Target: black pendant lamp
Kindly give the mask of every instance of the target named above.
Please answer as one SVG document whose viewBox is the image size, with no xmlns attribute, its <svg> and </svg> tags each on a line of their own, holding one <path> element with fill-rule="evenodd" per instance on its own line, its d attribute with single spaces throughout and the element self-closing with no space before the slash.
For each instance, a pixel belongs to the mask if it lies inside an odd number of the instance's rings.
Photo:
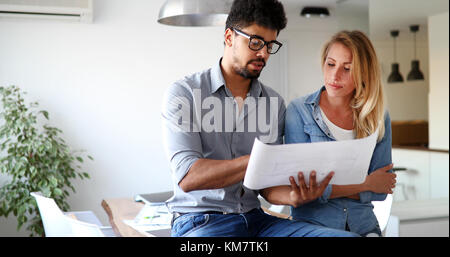
<svg viewBox="0 0 450 257">
<path fill-rule="evenodd" d="M 410 26 L 410 30 L 414 35 L 414 58 L 411 62 L 411 70 L 408 75 L 407 78 L 408 81 L 417 80 L 424 80 L 424 76 L 422 72 L 420 71 L 419 66 L 419 60 L 416 59 L 416 33 L 419 29 L 419 25 L 412 25 Z"/>
<path fill-rule="evenodd" d="M 308 18 L 312 17 L 313 16 L 317 16 L 321 18 L 322 18 L 330 16 L 330 14 L 327 8 L 323 7 L 304 7 L 301 12 L 300 15 L 305 17 Z"/>
<path fill-rule="evenodd" d="M 388 78 L 388 83 L 404 82 L 402 81 L 404 81 L 402 76 L 399 71 L 399 65 L 396 61 L 396 42 L 395 38 L 399 35 L 399 31 L 397 30 L 392 30 L 391 33 L 391 35 L 394 39 L 394 63 L 392 63 L 392 71 Z"/>
</svg>

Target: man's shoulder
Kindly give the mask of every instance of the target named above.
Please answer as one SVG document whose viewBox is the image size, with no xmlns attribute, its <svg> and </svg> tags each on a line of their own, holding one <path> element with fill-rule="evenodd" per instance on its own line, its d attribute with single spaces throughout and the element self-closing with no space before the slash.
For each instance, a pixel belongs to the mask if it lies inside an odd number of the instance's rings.
<svg viewBox="0 0 450 257">
<path fill-rule="evenodd" d="M 285 106 L 285 101 L 283 97 L 276 91 L 270 87 L 266 85 L 264 85 L 261 81 L 260 83 L 262 91 L 262 95 L 260 96 L 267 97 L 275 97 L 279 99 L 279 103 Z"/>
<path fill-rule="evenodd" d="M 211 76 L 211 69 L 213 68 L 209 68 L 207 69 L 190 74 L 181 79 L 176 82 L 181 83 L 185 83 L 191 87 L 192 88 L 199 88 L 206 83 L 203 82 L 207 81 L 210 82 Z"/>
<path fill-rule="evenodd" d="M 184 96 L 189 96 L 191 95 L 193 90 L 196 89 L 200 89 L 210 84 L 211 83 L 205 83 L 206 81 L 210 81 L 211 75 L 211 68 L 198 72 L 192 73 L 178 80 L 171 84 L 167 90 L 167 92 L 170 92 L 172 94 Z"/>
<path fill-rule="evenodd" d="M 260 81 L 259 82 L 260 84 L 263 92 L 263 96 L 273 97 L 277 97 L 282 98 L 280 94 L 269 86 L 266 85 Z"/>
</svg>

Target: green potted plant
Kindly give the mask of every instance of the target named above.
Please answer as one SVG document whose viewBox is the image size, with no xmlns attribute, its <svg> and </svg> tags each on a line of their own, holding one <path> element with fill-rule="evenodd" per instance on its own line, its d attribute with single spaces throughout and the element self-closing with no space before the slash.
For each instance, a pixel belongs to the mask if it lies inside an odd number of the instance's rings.
<svg viewBox="0 0 450 257">
<path fill-rule="evenodd" d="M 75 192 L 71 181 L 77 177 L 81 179 L 89 178 L 88 172 L 80 172 L 83 159 L 81 155 L 85 151 L 71 151 L 64 141 L 60 136 L 61 130 L 46 124 L 42 125 L 43 121 L 49 120 L 49 113 L 44 110 L 36 110 L 39 102 L 34 102 L 27 105 L 23 97 L 25 93 L 15 86 L 0 87 L 0 94 L 2 106 L 0 106 L 0 173 L 5 175 L 6 181 L 0 185 L 0 216 L 8 217 L 11 212 L 17 217 L 18 224 L 17 230 L 28 223 L 27 230 L 31 232 L 30 236 L 37 235 L 44 236 L 44 231 L 38 208 L 34 198 L 30 196 L 30 192 L 41 192 L 44 196 L 53 198 L 59 207 L 64 211 L 68 211 L 69 207 L 66 199 L 69 195 L 68 188 Z M 91 156 L 87 155 L 88 159 L 93 160 Z"/>
</svg>

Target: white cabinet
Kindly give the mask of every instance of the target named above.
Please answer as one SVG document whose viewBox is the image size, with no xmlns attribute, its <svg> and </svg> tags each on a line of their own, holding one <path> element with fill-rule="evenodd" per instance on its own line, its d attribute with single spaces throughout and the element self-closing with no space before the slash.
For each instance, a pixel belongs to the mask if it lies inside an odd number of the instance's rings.
<svg viewBox="0 0 450 257">
<path fill-rule="evenodd" d="M 449 236 L 449 154 L 444 152 L 393 148 L 392 156 L 394 167 L 405 167 L 407 171 L 397 171 L 397 184 L 393 196 L 394 201 L 392 206 L 391 215 L 396 215 L 399 219 L 399 237 L 418 236 Z"/>
<path fill-rule="evenodd" d="M 399 218 L 399 237 L 405 237 L 418 236 L 422 237 L 431 236 L 437 237 L 444 236 L 449 237 L 449 197 L 445 198 L 440 198 L 420 200 L 411 200 L 394 202 L 391 209 L 391 214 Z"/>
<path fill-rule="evenodd" d="M 430 198 L 434 198 L 449 197 L 449 153 L 439 153 L 433 152 L 435 153 L 430 153 Z"/>
<path fill-rule="evenodd" d="M 395 167 L 403 167 L 407 169 L 406 171 L 397 171 L 397 184 L 393 195 L 394 201 L 431 199 L 434 198 L 449 197 L 449 154 L 441 152 L 418 150 L 414 150 L 394 148 L 392 151 L 392 159 Z"/>
</svg>

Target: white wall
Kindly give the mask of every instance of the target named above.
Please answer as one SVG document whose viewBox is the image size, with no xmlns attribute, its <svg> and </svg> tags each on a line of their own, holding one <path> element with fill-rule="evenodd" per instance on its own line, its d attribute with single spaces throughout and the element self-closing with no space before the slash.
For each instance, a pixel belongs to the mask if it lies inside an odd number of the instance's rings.
<svg viewBox="0 0 450 257">
<path fill-rule="evenodd" d="M 95 162 L 88 162 L 83 167 L 90 172 L 92 179 L 74 182 L 77 192 L 68 199 L 73 210 L 93 210 L 104 224 L 108 223 L 106 215 L 100 204 L 103 198 L 130 197 L 138 193 L 149 193 L 171 189 L 170 173 L 161 142 L 160 114 L 161 98 L 164 90 L 173 82 L 188 74 L 208 68 L 217 62 L 223 51 L 223 27 L 181 28 L 161 25 L 156 22 L 158 11 L 164 0 L 124 2 L 117 0 L 95 0 L 94 24 L 85 24 L 37 20 L 10 20 L 0 19 L 0 86 L 6 86 L 14 84 L 27 91 L 29 101 L 39 101 L 42 108 L 50 112 L 51 124 L 64 130 L 64 138 L 73 149 L 84 149 L 95 158 Z M 333 34 L 341 29 L 358 29 L 368 32 L 368 23 L 363 14 L 338 16 L 343 10 L 331 10 L 332 17 L 320 20 L 316 19 L 307 20 L 298 16 L 299 10 L 288 9 L 288 26 L 280 35 L 280 41 L 287 42 L 287 64 L 288 102 L 294 98 L 313 92 L 322 85 L 322 75 L 319 60 L 319 56 L 322 45 Z M 0 219 L 0 236 L 26 236 L 25 230 L 16 233 L 14 217 Z M 406 78 L 410 57 L 401 64 L 402 73 Z M 421 59 L 422 71 L 427 73 L 427 60 Z M 0 175 L 0 184 L 6 179 Z M 411 52 L 405 48 L 406 56 Z"/>
<path fill-rule="evenodd" d="M 52 123 L 62 129 L 69 144 L 76 149 L 85 148 L 96 160 L 83 166 L 91 172 L 92 180 L 76 182 L 77 193 L 69 199 L 73 210 L 91 209 L 107 224 L 107 218 L 100 206 L 101 199 L 112 197 L 129 197 L 137 193 L 163 191 L 171 188 L 169 169 L 163 152 L 159 119 L 160 101 L 164 89 L 174 81 L 187 74 L 207 68 L 214 64 L 222 54 L 223 27 L 197 28 L 181 28 L 159 25 L 156 21 L 157 13 L 163 1 L 143 1 L 124 4 L 120 1 L 96 1 L 95 2 L 95 16 L 93 24 L 85 24 L 38 21 L 16 21 L 0 20 L 0 85 L 16 84 L 27 91 L 31 100 L 39 100 L 42 107 L 50 112 Z M 287 10 L 289 22 L 287 28 L 280 35 L 280 40 L 286 42 L 288 70 L 287 81 L 290 101 L 294 98 L 317 90 L 322 84 L 319 56 L 322 44 L 339 29 L 367 29 L 367 22 L 362 14 L 351 18 L 354 25 L 344 16 L 321 20 L 300 18 L 296 10 Z M 24 235 L 15 231 L 15 221 L 11 218 L 7 220 L 0 220 L 0 235 Z"/>
<path fill-rule="evenodd" d="M 5 86 L 14 84 L 28 92 L 28 101 L 39 101 L 42 108 L 49 111 L 51 123 L 64 131 L 64 138 L 73 149 L 86 149 L 96 160 L 83 166 L 93 179 L 75 182 L 76 193 L 68 199 L 73 210 L 93 210 L 104 223 L 108 222 L 106 215 L 100 204 L 102 199 L 116 197 L 131 197 L 135 194 L 171 190 L 170 172 L 161 141 L 160 108 L 163 91 L 173 82 L 190 73 L 208 68 L 218 60 L 223 50 L 223 27 L 199 28 L 180 28 L 161 25 L 156 22 L 158 11 L 164 0 L 127 2 L 116 0 L 96 0 L 94 24 L 85 24 L 49 21 L 23 20 L 14 21 L 0 20 L 0 85 Z M 28 235 L 23 232 L 16 232 L 14 218 L 0 218 L 0 235 Z"/>
<path fill-rule="evenodd" d="M 430 0 L 426 1 L 418 0 L 369 0 L 369 13 L 370 35 L 381 61 L 383 81 L 385 86 L 385 91 L 392 120 L 413 120 L 417 119 L 428 120 L 429 115 L 432 111 L 428 109 L 429 105 L 430 80 L 432 68 L 429 59 L 429 52 L 428 48 L 433 51 L 428 39 L 429 21 L 429 17 L 444 12 L 448 12 L 449 4 L 449 0 Z M 417 24 L 421 26 L 417 34 L 417 58 L 420 62 L 420 68 L 426 80 L 410 82 L 406 80 L 407 75 L 411 68 L 411 61 L 413 58 L 413 35 L 410 31 L 409 26 Z M 390 35 L 390 31 L 395 29 L 400 31 L 400 35 L 397 39 L 397 61 L 400 65 L 400 71 L 406 81 L 403 83 L 387 83 L 387 78 L 391 70 L 391 64 L 393 61 L 393 40 Z M 448 19 L 445 21 L 438 21 L 448 25 Z M 446 46 L 448 53 L 448 43 Z M 448 36 L 448 28 L 446 33 Z M 446 61 L 448 64 L 448 57 Z"/>
<path fill-rule="evenodd" d="M 131 197 L 135 194 L 156 192 L 171 189 L 170 171 L 162 147 L 160 121 L 161 97 L 166 86 L 188 74 L 208 68 L 216 62 L 223 52 L 223 27 L 181 28 L 161 25 L 156 22 L 158 11 L 164 0 L 123 2 L 118 0 L 96 0 L 94 23 L 86 24 L 36 20 L 10 20 L 0 19 L 0 86 L 15 84 L 28 92 L 28 101 L 39 101 L 42 108 L 50 112 L 51 124 L 64 130 L 64 138 L 73 149 L 84 149 L 95 158 L 95 162 L 89 162 L 82 166 L 90 172 L 92 179 L 74 182 L 77 192 L 68 199 L 73 210 L 93 210 L 104 224 L 108 223 L 106 215 L 100 205 L 102 198 Z M 299 10 L 288 9 L 287 13 L 289 21 L 286 29 L 282 31 L 279 38 L 287 47 L 287 66 L 288 102 L 294 98 L 313 92 L 322 85 L 322 76 L 319 59 L 320 51 L 324 42 L 340 29 L 359 29 L 368 33 L 368 23 L 363 14 L 337 16 L 347 12 L 337 9 L 331 10 L 332 18 L 306 20 L 298 15 Z M 16 232 L 16 222 L 11 215 L 8 219 L 0 218 L 0 236 L 27 236 L 25 231 Z M 382 64 L 384 77 L 390 70 L 391 41 L 376 41 L 378 54 L 387 62 Z M 397 51 L 402 51 L 401 71 L 405 79 L 409 70 L 412 43 L 405 40 Z M 447 81 L 435 85 L 447 85 L 439 90 L 447 89 L 446 108 L 448 112 L 448 16 L 447 12 L 447 42 L 440 46 L 447 50 L 446 69 Z M 433 86 L 433 73 L 428 76 L 428 60 L 419 56 L 422 70 Z M 428 49 L 427 40 L 418 42 L 420 56 Z M 426 104 L 409 113 L 424 115 L 427 109 Z M 424 87 L 420 85 L 404 83 L 405 90 L 412 91 L 411 87 Z M 407 119 L 413 119 L 407 114 L 397 115 L 391 111 L 391 116 Z M 430 19 L 430 23 L 440 23 L 441 16 Z M 448 150 L 448 116 L 447 112 L 446 141 Z M 406 29 L 400 35 L 411 36 Z M 0 185 L 6 179 L 0 175 Z M 438 177 L 428 179 L 432 184 Z M 430 61 L 430 67 L 438 64 Z M 388 99 L 390 105 L 394 101 Z"/>
<path fill-rule="evenodd" d="M 341 30 L 359 30 L 369 35 L 369 21 L 367 8 L 361 7 L 351 7 L 347 4 L 357 1 L 362 2 L 367 0 L 349 0 L 330 9 L 330 17 L 326 18 L 311 17 L 310 19 L 299 16 L 299 10 L 293 8 L 286 10 L 288 17 L 288 24 L 286 30 L 280 33 L 280 38 L 288 43 L 288 96 L 286 100 L 288 102 L 296 98 L 313 92 L 319 89 L 323 84 L 323 78 L 320 61 L 321 50 L 324 44 L 336 33 Z"/>
<path fill-rule="evenodd" d="M 223 27 L 182 28 L 162 25 L 155 22 L 163 0 L 126 2 L 117 0 L 95 0 L 94 5 L 94 23 L 88 24 L 35 20 L 12 20 L 0 19 L 0 86 L 16 85 L 28 92 L 27 100 L 40 102 L 41 108 L 49 111 L 51 124 L 64 130 L 63 137 L 73 149 L 84 149 L 96 159 L 92 162 L 88 162 L 82 166 L 91 174 L 92 179 L 74 182 L 77 192 L 68 199 L 72 210 L 93 210 L 104 224 L 108 224 L 108 219 L 100 204 L 103 198 L 131 197 L 135 194 L 157 192 L 171 189 L 170 170 L 162 147 L 160 121 L 161 97 L 166 87 L 176 80 L 188 74 L 208 68 L 215 64 L 223 52 Z M 306 20 L 299 16 L 299 10 L 287 10 L 288 26 L 280 35 L 279 39 L 287 45 L 287 82 L 289 94 L 288 101 L 316 90 L 323 84 L 319 60 L 320 50 L 324 42 L 340 29 L 359 29 L 368 31 L 367 20 L 361 15 Z M 27 236 L 25 230 L 16 233 L 16 221 L 11 215 L 8 219 L 0 218 L 0 236 Z M 6 178 L 0 176 L 0 185 Z"/>
<path fill-rule="evenodd" d="M 429 79 L 428 56 L 428 45 L 426 39 L 418 38 L 423 40 L 417 41 L 417 58 L 420 62 L 420 69 L 424 75 L 424 80 L 420 81 L 408 81 L 407 76 L 411 69 L 411 62 L 414 58 L 414 48 L 412 38 L 412 33 L 405 31 L 401 31 L 401 37 L 397 38 L 396 47 L 396 60 L 399 65 L 399 69 L 404 79 L 404 82 L 394 83 L 388 83 L 387 80 L 391 72 L 391 65 L 394 61 L 393 52 L 393 41 L 374 41 L 373 43 L 380 61 L 382 82 L 387 103 L 387 107 L 390 113 L 391 119 L 396 121 L 401 120 L 428 120 L 428 103 Z M 418 32 L 426 34 L 426 31 Z"/>
<path fill-rule="evenodd" d="M 429 120 L 429 144 L 430 148 L 442 149 L 449 150 L 449 11 L 438 15 L 430 16 L 428 20 L 429 26 L 429 40 L 430 50 L 429 55 L 430 63 L 430 67 Z"/>
<path fill-rule="evenodd" d="M 396 1 L 384 0 L 369 0 L 369 13 L 370 35 L 378 56 L 380 62 L 382 75 L 382 82 L 384 86 L 388 109 L 392 120 L 396 121 L 401 120 L 428 120 L 428 97 L 429 85 L 428 50 L 428 28 L 426 18 L 425 11 L 422 5 L 428 5 L 433 6 L 440 3 L 433 0 L 433 3 L 425 3 L 420 0 L 400 0 Z M 411 62 L 414 58 L 414 45 L 413 41 L 414 35 L 410 31 L 409 26 L 415 24 L 420 25 L 419 30 L 416 34 L 417 58 L 420 62 L 420 69 L 424 75 L 424 81 L 407 81 L 407 76 L 411 68 Z M 404 82 L 394 83 L 388 83 L 387 79 L 391 72 L 391 66 L 394 61 L 394 41 L 390 34 L 390 30 L 399 30 L 399 35 L 396 39 L 396 62 L 399 63 L 399 69 L 404 79 Z M 435 9 L 428 6 L 427 9 Z M 409 12 L 414 15 L 408 15 Z"/>
<path fill-rule="evenodd" d="M 287 103 L 296 98 L 313 92 L 319 89 L 323 84 L 323 79 L 320 61 L 320 52 L 322 48 L 322 44 L 332 36 L 334 32 L 324 31 L 309 31 L 291 30 L 289 33 L 291 37 L 289 38 L 288 73 L 289 88 L 288 91 L 289 93 Z"/>
</svg>

